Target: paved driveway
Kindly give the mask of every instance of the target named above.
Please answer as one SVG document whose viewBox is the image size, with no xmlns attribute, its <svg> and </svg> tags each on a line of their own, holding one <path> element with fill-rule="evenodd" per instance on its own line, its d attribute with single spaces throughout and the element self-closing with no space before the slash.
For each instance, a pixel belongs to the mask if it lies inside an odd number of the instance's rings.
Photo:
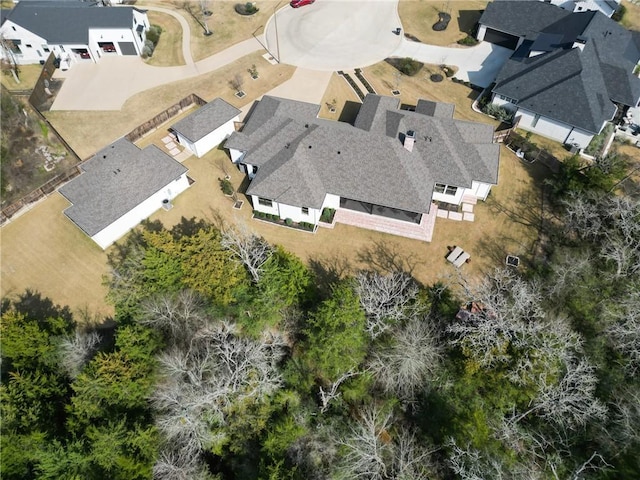
<svg viewBox="0 0 640 480">
<path fill-rule="evenodd" d="M 403 38 L 401 44 L 392 54 L 398 57 L 410 57 L 425 63 L 454 65 L 458 67 L 456 77 L 482 87 L 490 85 L 499 71 L 513 51 L 484 41 L 473 47 L 442 47 L 414 42 Z"/>
<path fill-rule="evenodd" d="M 382 0 L 366 2 L 359 0 L 317 0 L 314 4 L 294 9 L 289 6 L 280 9 L 270 20 L 265 29 L 265 36 L 268 50 L 283 63 L 315 70 L 332 71 L 362 67 L 376 63 L 390 55 L 400 45 L 401 36 L 393 34 L 393 30 L 401 25 L 397 11 L 397 0 Z"/>
</svg>

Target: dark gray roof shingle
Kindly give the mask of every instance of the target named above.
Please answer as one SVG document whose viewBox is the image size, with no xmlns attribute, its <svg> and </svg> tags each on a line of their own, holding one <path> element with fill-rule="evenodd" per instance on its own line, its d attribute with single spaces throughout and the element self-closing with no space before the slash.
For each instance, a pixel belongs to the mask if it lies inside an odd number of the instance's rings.
<svg viewBox="0 0 640 480">
<path fill-rule="evenodd" d="M 599 132 L 604 122 L 611 119 L 615 111 L 614 102 L 630 105 L 636 105 L 640 96 L 640 80 L 631 73 L 640 56 L 633 34 L 600 12 L 569 12 L 553 5 L 537 1 L 510 1 L 493 1 L 479 20 L 483 25 L 526 38 L 524 43 L 505 64 L 497 77 L 494 92 L 518 100 L 518 106 L 594 133 Z M 548 52 L 528 59 L 529 51 Z M 583 44 L 584 48 L 573 47 L 576 40 Z"/>
<path fill-rule="evenodd" d="M 93 236 L 108 226 L 185 173 L 188 169 L 153 145 L 141 149 L 122 137 L 99 152 L 82 166 L 83 173 L 60 188 L 59 192 L 73 204 L 63 212 L 89 236 Z"/>
<path fill-rule="evenodd" d="M 88 32 L 90 28 L 133 28 L 133 7 L 95 7 L 90 3 L 61 1 L 37 2 L 19 2 L 5 18 L 43 38 L 50 44 L 88 44 Z"/>
<path fill-rule="evenodd" d="M 260 167 L 246 193 L 292 205 L 320 208 L 327 193 L 359 201 L 421 213 L 430 209 L 434 183 L 446 183 L 462 187 L 471 187 L 472 180 L 496 184 L 498 170 L 499 146 L 492 143 L 494 129 L 488 125 L 459 121 L 447 116 L 451 107 L 430 106 L 444 117 L 430 116 L 422 113 L 398 110 L 398 99 L 368 94 L 353 125 L 314 118 L 308 114 L 296 119 L 280 114 L 268 117 L 263 110 L 273 112 L 279 110 L 272 105 L 281 99 L 270 97 L 264 108 L 258 103 L 242 132 L 234 132 L 224 146 L 246 152 L 242 162 Z M 405 149 L 401 141 L 408 129 L 416 132 L 416 141 L 412 153 Z"/>
<path fill-rule="evenodd" d="M 185 137 L 192 142 L 198 141 L 213 131 L 239 115 L 241 111 L 220 98 L 216 98 L 173 125 L 172 129 Z"/>
</svg>

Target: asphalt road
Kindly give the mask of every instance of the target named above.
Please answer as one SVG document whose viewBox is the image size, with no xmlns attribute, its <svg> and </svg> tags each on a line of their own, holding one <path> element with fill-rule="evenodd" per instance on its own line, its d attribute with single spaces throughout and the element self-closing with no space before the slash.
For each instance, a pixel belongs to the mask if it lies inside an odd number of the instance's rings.
<svg viewBox="0 0 640 480">
<path fill-rule="evenodd" d="M 271 54 L 283 63 L 306 68 L 325 71 L 333 71 L 371 65 L 389 56 L 400 46 L 402 35 L 397 35 L 392 31 L 401 25 L 397 10 L 397 0 L 382 0 L 365 2 L 360 0 L 318 0 L 313 4 L 294 9 L 288 5 L 278 10 L 266 26 L 265 35 L 267 46 Z"/>
</svg>

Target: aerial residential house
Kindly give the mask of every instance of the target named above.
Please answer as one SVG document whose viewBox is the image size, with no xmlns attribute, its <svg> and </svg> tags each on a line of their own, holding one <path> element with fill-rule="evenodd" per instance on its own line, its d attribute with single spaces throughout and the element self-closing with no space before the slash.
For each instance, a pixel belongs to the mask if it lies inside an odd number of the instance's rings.
<svg viewBox="0 0 640 480">
<path fill-rule="evenodd" d="M 512 111 L 518 120 L 518 127 L 579 148 L 585 148 L 594 136 L 602 131 L 606 123 L 640 102 L 640 80 L 634 72 L 640 60 L 638 38 L 611 19 L 597 11 L 569 12 L 550 4 L 536 1 L 497 1 L 489 4 L 479 21 L 478 39 L 498 44 L 515 50 L 496 77 L 492 92 L 492 102 Z"/>
<path fill-rule="evenodd" d="M 171 129 L 178 142 L 199 158 L 220 144 L 235 131 L 235 122 L 239 122 L 240 110 L 220 98 L 216 98 L 175 124 Z"/>
<path fill-rule="evenodd" d="M 255 210 L 298 222 L 305 222 L 317 225 L 324 208 L 337 209 L 335 221 L 413 238 L 430 241 L 437 212 L 450 210 L 460 219 L 464 218 L 457 206 L 485 199 L 498 178 L 499 146 L 493 143 L 493 128 L 488 125 L 453 119 L 454 105 L 420 100 L 414 111 L 400 110 L 398 99 L 367 94 L 353 125 L 316 118 L 320 105 L 266 96 L 255 106 L 241 131 L 233 133 L 225 144 L 233 162 L 252 179 L 245 194 L 250 197 Z"/>
<path fill-rule="evenodd" d="M 51 51 L 60 60 L 61 68 L 66 69 L 78 62 L 96 62 L 104 55 L 140 55 L 146 39 L 146 31 L 149 27 L 149 21 L 145 10 L 132 7 L 100 7 L 91 2 L 53 1 L 22 1 L 10 10 L 3 10 L 0 31 L 3 46 L 2 56 L 18 64 L 44 63 Z"/>
<path fill-rule="evenodd" d="M 188 188 L 187 168 L 153 145 L 140 149 L 126 139 L 121 138 L 98 153 L 82 165 L 83 172 L 58 190 L 72 205 L 65 210 L 65 215 L 104 250 L 157 210 L 171 207 L 171 200 Z"/>
</svg>

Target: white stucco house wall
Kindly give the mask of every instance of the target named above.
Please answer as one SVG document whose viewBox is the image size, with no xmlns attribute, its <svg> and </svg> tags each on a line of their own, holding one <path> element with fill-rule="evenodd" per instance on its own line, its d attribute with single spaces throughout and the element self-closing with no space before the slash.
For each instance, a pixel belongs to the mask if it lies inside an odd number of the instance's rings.
<svg viewBox="0 0 640 480">
<path fill-rule="evenodd" d="M 240 110 L 220 98 L 216 98 L 175 124 L 171 129 L 178 142 L 198 157 L 201 157 L 219 145 L 235 131 L 235 122 L 239 122 Z"/>
<path fill-rule="evenodd" d="M 189 181 L 186 168 L 154 145 L 141 149 L 122 137 L 98 153 L 82 165 L 83 173 L 57 190 L 72 204 L 63 213 L 104 250 L 152 214 L 161 208 L 169 208 L 173 199 L 189 187 Z"/>
<path fill-rule="evenodd" d="M 640 79 L 633 72 L 640 59 L 640 51 L 632 33 L 604 14 L 597 8 L 587 8 L 590 2 L 578 2 L 580 8 L 560 8 L 553 4 L 536 1 L 501 1 L 490 3 L 479 20 L 478 39 L 513 48 L 514 52 L 497 75 L 491 93 L 491 102 L 512 112 L 519 128 L 582 149 L 586 148 L 595 135 L 601 132 L 607 123 L 615 118 L 619 108 L 624 109 L 637 106 L 640 99 Z"/>
<path fill-rule="evenodd" d="M 0 28 L 0 34 L 3 40 L 2 57 L 9 57 L 18 64 L 31 64 L 44 62 L 51 52 L 60 60 L 62 69 L 67 69 L 79 62 L 96 62 L 104 55 L 141 55 L 149 25 L 146 11 L 132 7 L 101 7 L 88 2 L 57 1 L 41 2 L 22 1 L 11 10 L 3 10 Z"/>
<path fill-rule="evenodd" d="M 225 143 L 231 159 L 251 180 L 246 192 L 255 211 L 295 222 L 304 222 L 317 225 L 324 209 L 329 208 L 346 213 L 341 218 L 357 213 L 359 226 L 382 231 L 378 224 L 390 221 L 408 226 L 389 233 L 402 235 L 412 231 L 410 227 L 422 227 L 438 207 L 454 210 L 462 204 L 485 200 L 498 179 L 499 146 L 493 143 L 493 127 L 473 122 L 463 122 L 453 118 L 454 106 L 420 99 L 414 111 L 401 110 L 398 99 L 369 94 L 364 100 L 354 125 L 317 118 L 319 105 L 266 96 L 253 108 L 242 129 L 233 133 Z M 411 238 L 430 238 L 430 234 L 422 237 L 411 234 Z"/>
</svg>

